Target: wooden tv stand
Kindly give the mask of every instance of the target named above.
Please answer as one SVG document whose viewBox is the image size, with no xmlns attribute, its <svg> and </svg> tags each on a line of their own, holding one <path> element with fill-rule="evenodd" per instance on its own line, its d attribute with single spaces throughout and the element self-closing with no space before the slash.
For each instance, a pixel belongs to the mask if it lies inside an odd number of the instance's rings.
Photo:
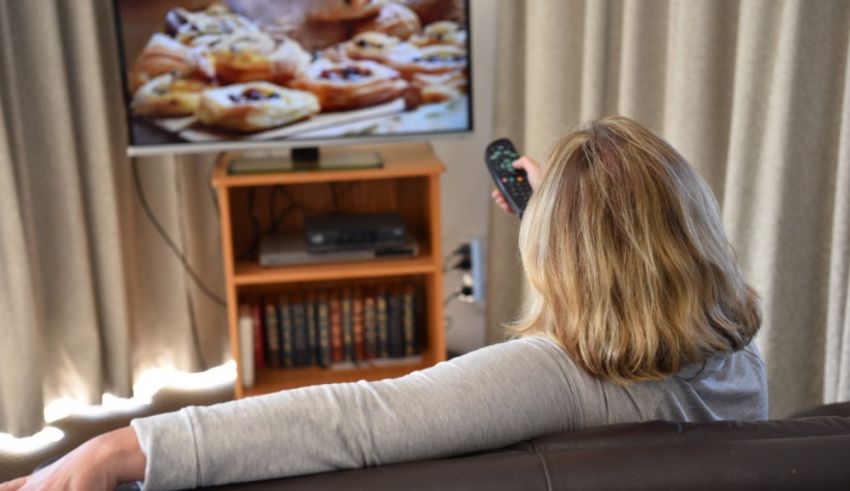
<svg viewBox="0 0 850 491">
<path fill-rule="evenodd" d="M 238 373 L 234 389 L 237 398 L 315 384 L 379 379 L 399 376 L 434 364 L 445 359 L 440 204 L 440 175 L 445 169 L 427 144 L 406 144 L 355 148 L 359 151 L 374 151 L 381 155 L 384 167 L 349 170 L 298 171 L 263 174 L 232 175 L 228 173 L 229 163 L 240 154 L 234 152 L 221 154 L 212 181 L 218 192 L 228 315 L 229 338 Z M 318 367 L 257 369 L 254 386 L 244 387 L 242 381 L 243 368 L 239 343 L 239 304 L 247 300 L 279 292 L 296 291 L 305 287 L 333 288 L 360 282 L 377 282 L 389 278 L 406 278 L 421 283 L 424 292 L 421 358 L 417 362 L 343 368 L 322 368 Z M 334 263 L 267 267 L 260 266 L 256 256 L 249 254 L 256 236 L 256 223 L 264 232 L 277 220 L 276 230 L 290 233 L 303 230 L 304 209 L 314 213 L 329 212 L 360 213 L 398 212 L 420 247 L 417 257 Z M 281 216 L 271 217 L 275 207 L 279 213 L 290 204 L 289 200 L 295 201 L 300 209 Z M 351 151 L 344 148 L 322 150 L 329 153 Z"/>
</svg>

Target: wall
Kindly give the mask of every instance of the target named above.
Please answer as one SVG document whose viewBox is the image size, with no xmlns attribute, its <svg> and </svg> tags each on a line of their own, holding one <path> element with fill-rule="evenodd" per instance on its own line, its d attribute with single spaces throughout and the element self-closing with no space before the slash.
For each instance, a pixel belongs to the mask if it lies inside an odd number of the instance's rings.
<svg viewBox="0 0 850 491">
<path fill-rule="evenodd" d="M 483 160 L 483 150 L 493 138 L 496 19 L 497 3 L 490 0 L 472 0 L 470 8 L 472 33 L 473 100 L 475 133 L 471 136 L 461 139 L 449 139 L 435 140 L 433 146 L 437 154 L 443 161 L 447 169 L 442 180 L 443 253 L 448 255 L 461 243 L 473 237 L 478 237 L 485 241 L 486 254 L 487 220 L 492 185 Z M 446 306 L 447 326 L 447 343 L 450 353 L 464 353 L 485 345 L 485 328 L 484 305 L 475 303 L 469 304 L 453 301 Z M 445 295 L 451 294 L 460 282 L 460 273 L 447 271 L 445 282 Z"/>
</svg>

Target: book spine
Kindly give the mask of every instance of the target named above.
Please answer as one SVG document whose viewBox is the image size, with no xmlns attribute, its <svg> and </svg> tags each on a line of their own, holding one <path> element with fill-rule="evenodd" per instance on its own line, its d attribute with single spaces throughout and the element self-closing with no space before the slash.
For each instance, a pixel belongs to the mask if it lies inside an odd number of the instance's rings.
<svg viewBox="0 0 850 491">
<path fill-rule="evenodd" d="M 352 323 L 354 350 L 354 358 L 358 361 L 366 361 L 364 338 L 363 304 L 362 289 L 358 288 L 354 292 L 352 300 Z"/>
<path fill-rule="evenodd" d="M 290 299 L 286 295 L 282 295 L 279 299 L 279 307 L 282 327 L 281 331 L 282 335 L 282 363 L 285 368 L 294 367 L 293 350 L 293 331 Z"/>
<path fill-rule="evenodd" d="M 277 310 L 274 302 L 270 302 L 265 305 L 265 333 L 267 345 L 267 364 L 271 367 L 280 367 L 280 344 L 279 333 L 277 323 Z"/>
<path fill-rule="evenodd" d="M 306 319 L 303 298 L 299 297 L 297 300 L 293 300 L 292 310 L 294 337 L 294 352 L 295 366 L 307 366 L 309 358 L 307 343 L 307 334 Z"/>
<path fill-rule="evenodd" d="M 254 344 L 253 340 L 254 332 L 253 312 L 250 304 L 241 304 L 239 307 L 239 347 L 240 359 L 239 370 L 243 387 L 253 387 L 255 376 L 254 355 Z"/>
<path fill-rule="evenodd" d="M 323 367 L 329 367 L 332 362 L 331 339 L 331 327 L 329 302 L 327 292 L 319 292 L 317 311 L 319 339 L 319 364 Z"/>
<path fill-rule="evenodd" d="M 416 354 L 416 335 L 415 322 L 416 316 L 414 298 L 414 284 L 407 284 L 404 288 L 402 296 L 402 316 L 404 356 L 412 356 Z"/>
<path fill-rule="evenodd" d="M 399 358 L 404 356 L 404 338 L 402 320 L 402 309 L 401 294 L 398 287 L 394 287 L 389 295 L 388 304 L 388 313 L 389 317 L 388 326 L 388 334 L 389 354 L 391 358 Z"/>
<path fill-rule="evenodd" d="M 378 354 L 377 343 L 377 322 L 375 296 L 372 292 L 369 292 L 364 299 L 364 320 L 363 318 L 364 330 L 365 358 L 371 360 L 376 358 Z"/>
<path fill-rule="evenodd" d="M 263 328 L 263 317 L 262 306 L 259 302 L 252 305 L 253 315 L 254 339 L 255 367 L 260 369 L 265 367 L 265 348 Z"/>
<path fill-rule="evenodd" d="M 329 302 L 330 310 L 331 341 L 332 355 L 332 363 L 343 362 L 342 318 L 341 303 L 338 293 L 334 292 Z"/>
<path fill-rule="evenodd" d="M 316 299 L 315 294 L 311 292 L 307 296 L 305 304 L 306 315 L 307 333 L 308 359 L 308 365 L 313 366 L 317 365 L 319 356 L 318 339 L 318 331 L 316 311 Z"/>
<path fill-rule="evenodd" d="M 343 355 L 344 361 L 349 362 L 354 361 L 353 334 L 353 325 L 352 304 L 351 291 L 347 289 L 343 292 L 342 305 L 342 323 L 343 345 Z"/>
<path fill-rule="evenodd" d="M 385 289 L 382 289 L 378 294 L 376 298 L 377 312 L 377 353 L 379 358 L 389 358 L 388 332 L 388 310 L 387 293 Z"/>
</svg>

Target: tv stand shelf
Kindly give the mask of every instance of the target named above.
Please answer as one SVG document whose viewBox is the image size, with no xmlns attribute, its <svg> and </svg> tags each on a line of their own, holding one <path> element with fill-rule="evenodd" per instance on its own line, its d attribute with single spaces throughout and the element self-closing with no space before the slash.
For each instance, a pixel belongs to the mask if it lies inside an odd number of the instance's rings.
<svg viewBox="0 0 850 491">
<path fill-rule="evenodd" d="M 218 192 L 227 300 L 229 338 L 239 374 L 234 391 L 237 398 L 315 384 L 379 379 L 398 376 L 430 366 L 445 359 L 445 346 L 443 316 L 443 277 L 440 233 L 440 176 L 444 168 L 426 143 L 367 147 L 326 149 L 322 152 L 372 151 L 380 154 L 384 167 L 340 170 L 301 170 L 276 173 L 232 175 L 228 173 L 229 164 L 241 154 L 228 152 L 220 155 L 212 180 Z M 239 307 L 241 303 L 279 292 L 298 292 L 305 288 L 332 288 L 400 280 L 411 278 L 422 286 L 422 349 L 418 357 L 330 367 L 270 368 L 257 369 L 253 387 L 243 387 L 243 367 L 239 342 Z M 255 240 L 259 230 L 292 233 L 303 230 L 304 214 L 309 213 L 400 213 L 411 235 L 419 241 L 419 254 L 414 257 L 268 267 L 261 266 L 257 260 Z M 297 206 L 294 212 L 273 217 L 275 200 L 279 201 L 278 214 L 285 205 Z"/>
</svg>

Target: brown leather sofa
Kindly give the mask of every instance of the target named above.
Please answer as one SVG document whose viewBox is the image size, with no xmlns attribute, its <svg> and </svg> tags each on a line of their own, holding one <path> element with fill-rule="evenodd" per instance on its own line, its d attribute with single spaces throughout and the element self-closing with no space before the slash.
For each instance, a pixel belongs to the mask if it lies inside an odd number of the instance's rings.
<svg viewBox="0 0 850 491">
<path fill-rule="evenodd" d="M 257 491 L 274 489 L 319 491 L 324 490 L 512 490 L 680 489 L 745 490 L 763 489 L 850 490 L 850 402 L 823 406 L 785 419 L 757 422 L 674 423 L 661 421 L 632 424 L 621 424 L 544 436 L 508 448 L 463 456 L 260 482 L 237 484 L 207 489 Z"/>
</svg>

